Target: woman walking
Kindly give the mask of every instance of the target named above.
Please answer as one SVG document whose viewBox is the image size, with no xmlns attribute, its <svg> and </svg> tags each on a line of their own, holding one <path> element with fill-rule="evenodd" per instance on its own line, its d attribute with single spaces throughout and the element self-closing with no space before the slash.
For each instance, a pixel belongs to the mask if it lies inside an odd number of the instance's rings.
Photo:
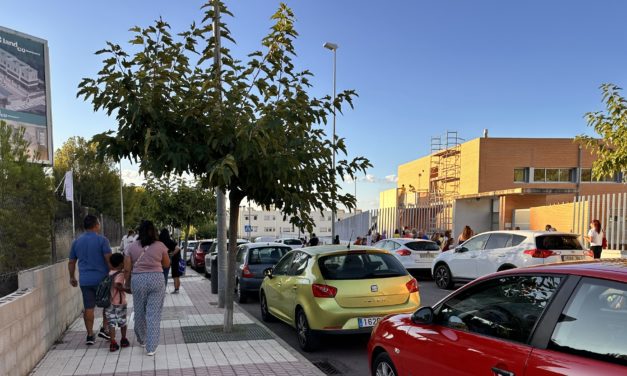
<svg viewBox="0 0 627 376">
<path fill-rule="evenodd" d="M 594 259 L 600 259 L 602 251 L 603 242 L 604 234 L 601 228 L 601 224 L 599 220 L 596 219 L 591 222 L 590 227 L 588 234 L 585 238 L 590 244 L 590 248 L 594 255 Z"/>
<path fill-rule="evenodd" d="M 175 294 L 179 293 L 181 272 L 180 274 L 179 263 L 181 258 L 180 249 L 174 240 L 171 239 L 169 231 L 165 228 L 160 231 L 159 239 L 167 248 L 171 263 L 171 274 L 174 281 L 174 286 L 175 288 L 173 292 Z M 166 276 L 166 288 L 167 286 L 167 274 Z"/>
<path fill-rule="evenodd" d="M 473 236 L 474 236 L 474 233 L 470 227 L 466 225 L 458 238 L 458 245 L 460 245 L 462 244 Z"/>
<path fill-rule="evenodd" d="M 146 347 L 147 355 L 153 356 L 159 343 L 161 314 L 165 295 L 165 286 L 163 282 L 163 268 L 170 267 L 170 261 L 167 251 L 167 247 L 161 242 L 157 240 L 157 233 L 152 221 L 143 221 L 139 227 L 138 240 L 130 246 L 125 257 L 125 281 L 131 281 L 131 290 L 133 294 L 134 310 L 134 329 L 137 340 L 141 345 Z"/>
</svg>

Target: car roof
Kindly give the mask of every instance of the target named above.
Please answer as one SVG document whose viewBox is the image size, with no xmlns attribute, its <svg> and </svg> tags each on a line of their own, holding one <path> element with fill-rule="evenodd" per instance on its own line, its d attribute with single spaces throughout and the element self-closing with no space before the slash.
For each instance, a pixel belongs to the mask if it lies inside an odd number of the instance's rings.
<svg viewBox="0 0 627 376">
<path fill-rule="evenodd" d="M 385 239 L 380 241 L 388 240 L 393 241 L 395 241 L 404 244 L 411 242 L 424 242 L 435 243 L 434 241 L 425 239 L 404 238 L 393 238 L 391 239 Z"/>
<path fill-rule="evenodd" d="M 496 234 L 500 233 L 505 234 L 513 234 L 520 235 L 528 237 L 529 236 L 535 236 L 533 237 L 544 235 L 562 235 L 577 236 L 579 235 L 568 232 L 549 231 L 531 230 L 499 230 L 495 231 L 489 231 L 480 233 L 475 235 L 475 236 L 487 234 Z"/>
<path fill-rule="evenodd" d="M 501 273 L 506 274 L 525 274 L 530 272 L 537 273 L 549 273 L 575 275 L 597 278 L 614 280 L 627 283 L 627 259 L 605 259 L 601 260 L 579 261 L 540 265 L 522 268 L 512 269 Z"/>
<path fill-rule="evenodd" d="M 377 247 L 366 246 L 356 245 L 350 245 L 350 249 L 346 245 L 323 245 L 319 246 L 300 248 L 294 251 L 301 251 L 306 253 L 312 256 L 316 256 L 336 253 L 348 251 L 357 251 L 368 250 L 377 251 L 383 253 L 390 253 Z"/>
<path fill-rule="evenodd" d="M 248 248 L 250 249 L 254 248 L 258 248 L 270 246 L 280 247 L 282 248 L 291 249 L 289 246 L 281 243 L 271 242 L 256 242 L 254 243 L 246 243 L 242 245 L 244 245 Z"/>
</svg>

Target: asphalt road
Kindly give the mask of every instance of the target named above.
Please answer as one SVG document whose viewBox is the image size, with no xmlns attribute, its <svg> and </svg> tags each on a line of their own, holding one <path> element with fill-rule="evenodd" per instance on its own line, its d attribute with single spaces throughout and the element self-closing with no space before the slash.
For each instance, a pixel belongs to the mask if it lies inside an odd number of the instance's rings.
<svg viewBox="0 0 627 376">
<path fill-rule="evenodd" d="M 279 322 L 277 323 L 265 323 L 266 326 L 291 346 L 302 354 L 313 363 L 324 362 L 328 363 L 343 375 L 350 376 L 364 376 L 369 374 L 366 349 L 369 338 L 369 335 L 359 335 L 329 336 L 324 339 L 323 344 L 318 351 L 311 353 L 303 352 L 299 347 L 294 329 L 283 323 Z M 433 281 L 422 278 L 419 278 L 419 283 L 421 302 L 422 305 L 432 305 L 448 294 L 450 291 L 445 291 L 438 288 Z M 247 303 L 239 305 L 261 321 L 260 309 L 258 299 L 252 298 Z"/>
</svg>

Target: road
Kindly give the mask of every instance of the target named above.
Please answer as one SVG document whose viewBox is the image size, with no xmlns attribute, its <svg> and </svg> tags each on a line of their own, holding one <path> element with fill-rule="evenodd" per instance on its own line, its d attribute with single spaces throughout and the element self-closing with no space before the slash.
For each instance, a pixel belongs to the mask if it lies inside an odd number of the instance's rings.
<svg viewBox="0 0 627 376">
<path fill-rule="evenodd" d="M 302 352 L 299 347 L 294 329 L 283 323 L 265 323 L 267 327 L 309 360 L 320 367 L 325 365 L 324 362 L 336 369 L 340 373 L 326 372 L 331 375 L 364 376 L 369 374 L 366 349 L 369 335 L 357 335 L 335 336 L 325 338 L 321 349 L 312 353 Z M 419 279 L 420 296 L 422 305 L 432 305 L 448 294 L 447 292 L 436 287 L 434 282 L 430 280 Z M 258 299 L 250 299 L 247 303 L 239 305 L 261 321 L 261 318 Z"/>
</svg>

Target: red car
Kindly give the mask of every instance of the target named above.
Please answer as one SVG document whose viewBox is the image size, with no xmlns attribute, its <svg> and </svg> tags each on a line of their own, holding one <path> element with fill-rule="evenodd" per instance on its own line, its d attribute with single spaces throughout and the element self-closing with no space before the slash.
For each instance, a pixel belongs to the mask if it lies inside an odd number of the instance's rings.
<svg viewBox="0 0 627 376">
<path fill-rule="evenodd" d="M 372 376 L 445 375 L 545 376 L 552 375 L 586 375 L 602 376 L 627 375 L 627 260 L 603 261 L 559 264 L 509 270 L 489 275 L 464 286 L 432 307 L 422 307 L 412 315 L 408 314 L 389 316 L 382 320 L 373 331 L 368 347 Z"/>
</svg>

